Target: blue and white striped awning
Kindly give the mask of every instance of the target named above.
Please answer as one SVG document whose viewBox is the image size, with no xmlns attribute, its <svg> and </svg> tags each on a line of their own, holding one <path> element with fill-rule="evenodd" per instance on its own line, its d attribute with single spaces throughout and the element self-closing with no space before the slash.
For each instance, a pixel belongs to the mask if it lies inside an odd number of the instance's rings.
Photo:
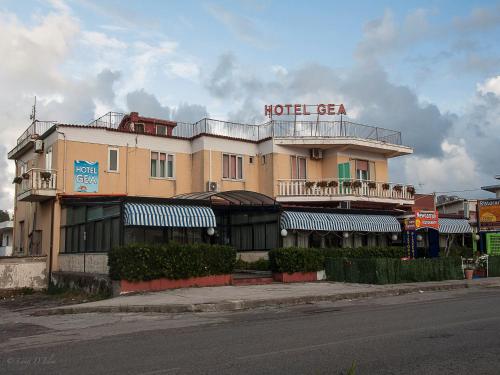
<svg viewBox="0 0 500 375">
<path fill-rule="evenodd" d="M 472 233 L 472 228 L 469 223 L 467 219 L 439 218 L 439 232 L 443 234 L 451 234 L 468 233 Z"/>
<path fill-rule="evenodd" d="M 286 229 L 324 231 L 348 231 L 371 232 L 401 232 L 401 228 L 400 224 L 395 217 L 387 215 L 373 215 L 328 213 L 312 212 L 284 211 L 281 217 L 281 228 Z"/>
<path fill-rule="evenodd" d="M 212 209 L 208 207 L 198 206 L 176 205 L 141 203 L 125 203 L 124 208 L 124 225 L 163 227 L 216 227 L 216 222 L 215 215 Z"/>
</svg>

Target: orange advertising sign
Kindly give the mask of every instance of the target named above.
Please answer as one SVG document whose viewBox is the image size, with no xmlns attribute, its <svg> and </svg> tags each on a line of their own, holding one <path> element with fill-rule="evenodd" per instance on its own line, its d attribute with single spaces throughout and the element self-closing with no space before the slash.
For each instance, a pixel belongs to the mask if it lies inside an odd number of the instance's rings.
<svg viewBox="0 0 500 375">
<path fill-rule="evenodd" d="M 490 200 L 481 200 L 478 202 L 479 218 L 479 230 L 500 230 L 500 199 L 492 199 Z"/>
<path fill-rule="evenodd" d="M 416 210 L 415 213 L 415 227 L 416 229 L 423 228 L 428 228 L 439 229 L 438 211 L 432 211 Z"/>
</svg>

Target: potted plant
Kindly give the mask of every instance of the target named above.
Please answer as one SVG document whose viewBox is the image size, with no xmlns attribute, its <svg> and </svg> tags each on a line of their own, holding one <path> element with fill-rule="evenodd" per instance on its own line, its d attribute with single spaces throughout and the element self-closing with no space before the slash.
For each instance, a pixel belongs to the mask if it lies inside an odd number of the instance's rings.
<svg viewBox="0 0 500 375">
<path fill-rule="evenodd" d="M 468 264 L 464 270 L 465 275 L 465 279 L 467 280 L 471 280 L 473 279 L 474 271 L 474 266 L 470 264 Z"/>
<path fill-rule="evenodd" d="M 355 181 L 354 180 L 352 184 L 353 188 L 361 188 L 362 184 L 362 182 L 358 180 Z"/>
<path fill-rule="evenodd" d="M 315 183 L 310 181 L 306 181 L 305 184 L 305 188 L 307 189 L 311 189 L 314 185 Z"/>
<path fill-rule="evenodd" d="M 395 185 L 394 187 L 393 185 L 393 190 L 397 192 L 401 192 L 403 187 L 402 185 Z"/>
<path fill-rule="evenodd" d="M 352 182 L 350 181 L 343 181 L 343 187 L 348 188 L 352 186 Z"/>
<path fill-rule="evenodd" d="M 28 179 L 30 178 L 30 174 L 27 172 L 26 172 L 22 174 L 22 178 L 24 179 Z"/>
<path fill-rule="evenodd" d="M 324 188 L 328 186 L 328 182 L 326 181 L 320 181 L 316 183 L 316 186 L 320 188 Z"/>
<path fill-rule="evenodd" d="M 336 188 L 338 186 L 338 182 L 333 180 L 331 181 L 329 181 L 327 186 L 331 188 Z"/>
<path fill-rule="evenodd" d="M 51 172 L 47 171 L 41 171 L 40 174 L 41 179 L 44 180 L 49 180 L 51 176 Z"/>
<path fill-rule="evenodd" d="M 368 182 L 368 185 L 369 189 L 376 189 L 377 185 L 376 182 L 370 181 L 372 182 Z"/>
<path fill-rule="evenodd" d="M 390 184 L 388 183 L 383 183 L 382 185 L 382 189 L 385 190 L 389 190 L 390 188 Z"/>
<path fill-rule="evenodd" d="M 406 190 L 409 194 L 414 195 L 415 193 L 415 188 L 412 186 L 407 186 Z"/>
<path fill-rule="evenodd" d="M 17 176 L 13 179 L 13 183 L 20 184 L 22 182 L 23 178 L 21 176 Z"/>
</svg>

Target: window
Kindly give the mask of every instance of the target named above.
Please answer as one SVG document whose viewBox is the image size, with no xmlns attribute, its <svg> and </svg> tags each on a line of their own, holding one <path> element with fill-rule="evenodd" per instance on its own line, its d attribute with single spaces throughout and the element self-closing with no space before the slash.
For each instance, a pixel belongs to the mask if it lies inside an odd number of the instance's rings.
<svg viewBox="0 0 500 375">
<path fill-rule="evenodd" d="M 158 178 L 174 178 L 174 154 L 168 154 L 160 152 L 152 151 L 151 154 L 151 177 Z"/>
<path fill-rule="evenodd" d="M 291 156 L 291 178 L 294 179 L 306 179 L 306 159 L 305 157 L 295 156 Z"/>
<path fill-rule="evenodd" d="M 249 157 L 249 164 L 253 164 L 253 157 Z"/>
<path fill-rule="evenodd" d="M 166 126 L 162 125 L 156 125 L 156 134 L 159 135 L 166 135 Z"/>
<path fill-rule="evenodd" d="M 223 179 L 243 180 L 243 156 L 231 154 L 223 154 Z"/>
<path fill-rule="evenodd" d="M 20 231 L 19 242 L 19 251 L 22 253 L 24 253 L 24 241 L 25 229 L 24 225 L 25 223 L 24 221 L 20 221 L 19 224 Z"/>
<path fill-rule="evenodd" d="M 138 123 L 134 124 L 134 130 L 136 133 L 143 134 L 144 132 L 144 124 L 142 123 Z"/>
<path fill-rule="evenodd" d="M 368 161 L 364 160 L 355 160 L 356 175 L 356 179 L 364 181 L 369 180 L 369 172 Z"/>
<path fill-rule="evenodd" d="M 108 148 L 108 171 L 111 172 L 118 172 L 119 168 L 119 149 L 117 148 L 112 147 Z"/>
<path fill-rule="evenodd" d="M 45 155 L 45 167 L 47 170 L 51 170 L 52 168 L 52 146 L 51 146 L 47 148 Z"/>
</svg>

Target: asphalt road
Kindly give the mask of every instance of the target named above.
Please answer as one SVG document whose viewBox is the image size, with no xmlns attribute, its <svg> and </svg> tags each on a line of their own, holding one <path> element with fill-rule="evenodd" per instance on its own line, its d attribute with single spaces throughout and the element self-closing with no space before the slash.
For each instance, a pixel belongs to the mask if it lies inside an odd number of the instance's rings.
<svg viewBox="0 0 500 375">
<path fill-rule="evenodd" d="M 235 313 L 214 313 L 171 315 L 153 314 L 88 314 L 42 317 L 32 317 L 23 312 L 0 310 L 0 374 L 199 374 L 345 374 L 354 361 L 357 367 L 355 374 L 500 374 L 500 288 L 482 288 L 447 292 L 426 293 L 404 296 L 318 304 L 278 309 L 265 309 Z"/>
</svg>

